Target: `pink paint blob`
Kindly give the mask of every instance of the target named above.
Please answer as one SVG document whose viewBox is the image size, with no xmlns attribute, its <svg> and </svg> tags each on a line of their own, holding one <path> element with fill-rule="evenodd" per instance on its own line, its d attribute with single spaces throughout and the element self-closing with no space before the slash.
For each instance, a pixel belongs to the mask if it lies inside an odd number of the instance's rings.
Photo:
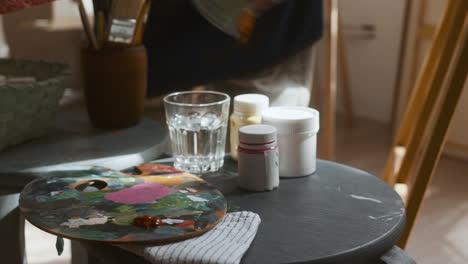
<svg viewBox="0 0 468 264">
<path fill-rule="evenodd" d="M 134 204 L 152 202 L 156 200 L 171 194 L 176 191 L 166 186 L 161 185 L 157 184 L 145 183 L 141 184 L 135 185 L 129 188 L 110 193 L 105 196 L 105 199 L 110 200 L 117 203 L 130 204 Z"/>
</svg>

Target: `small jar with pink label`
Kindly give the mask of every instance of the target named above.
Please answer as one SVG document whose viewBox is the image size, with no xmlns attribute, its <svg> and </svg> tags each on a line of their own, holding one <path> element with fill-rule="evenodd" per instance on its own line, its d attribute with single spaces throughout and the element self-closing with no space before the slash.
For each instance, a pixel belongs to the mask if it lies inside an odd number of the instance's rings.
<svg viewBox="0 0 468 264">
<path fill-rule="evenodd" d="M 268 191 L 278 187 L 279 183 L 279 171 L 278 154 L 277 135 L 276 130 L 274 127 L 267 125 L 250 125 L 239 128 L 238 160 L 239 184 L 241 188 L 253 191 Z"/>
</svg>

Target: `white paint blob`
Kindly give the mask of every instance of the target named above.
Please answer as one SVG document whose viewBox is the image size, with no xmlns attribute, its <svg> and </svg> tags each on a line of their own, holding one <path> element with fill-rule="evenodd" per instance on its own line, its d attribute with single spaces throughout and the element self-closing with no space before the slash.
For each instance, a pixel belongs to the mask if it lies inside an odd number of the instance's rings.
<svg viewBox="0 0 468 264">
<path fill-rule="evenodd" d="M 187 199 L 188 198 L 193 201 L 198 202 L 207 202 L 208 200 L 203 198 L 192 195 L 187 195 Z"/>
<path fill-rule="evenodd" d="M 162 219 L 162 223 L 163 222 L 170 225 L 183 223 L 184 221 L 185 220 L 177 219 Z"/>
<path fill-rule="evenodd" d="M 78 218 L 72 218 L 67 220 L 67 222 L 62 223 L 61 226 L 66 226 L 70 228 L 77 228 L 84 225 L 93 225 L 104 224 L 108 221 L 108 217 L 106 216 L 103 216 L 99 217 L 93 217 L 88 219 Z"/>
</svg>

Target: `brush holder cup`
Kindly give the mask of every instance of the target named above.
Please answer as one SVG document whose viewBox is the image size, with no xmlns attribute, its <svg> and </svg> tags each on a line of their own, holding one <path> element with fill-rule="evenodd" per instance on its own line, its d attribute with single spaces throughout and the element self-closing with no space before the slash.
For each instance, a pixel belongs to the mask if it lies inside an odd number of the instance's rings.
<svg viewBox="0 0 468 264">
<path fill-rule="evenodd" d="M 84 81 L 84 90 L 87 108 L 90 120 L 93 126 L 97 128 L 114 129 L 129 127 L 135 125 L 141 120 L 144 110 L 144 104 L 147 87 L 147 55 L 144 46 L 137 46 L 135 47 L 101 49 L 97 50 L 87 48 L 82 50 L 82 65 Z"/>
</svg>

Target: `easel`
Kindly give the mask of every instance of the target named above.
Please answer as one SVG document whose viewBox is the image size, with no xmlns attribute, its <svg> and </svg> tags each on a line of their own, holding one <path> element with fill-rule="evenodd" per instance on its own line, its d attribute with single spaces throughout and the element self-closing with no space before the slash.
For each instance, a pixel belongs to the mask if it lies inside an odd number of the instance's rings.
<svg viewBox="0 0 468 264">
<path fill-rule="evenodd" d="M 347 60 L 341 20 L 339 16 L 339 0 L 325 0 L 325 29 L 323 41 L 324 55 L 324 71 L 323 88 L 324 94 L 323 98 L 322 115 L 321 119 L 323 123 L 321 135 L 323 135 L 323 159 L 333 160 L 335 156 L 336 117 L 336 102 L 338 82 L 338 71 L 340 70 L 342 80 L 341 85 L 344 97 L 347 123 L 349 127 L 353 127 L 353 115 L 352 98 L 349 82 L 349 75 L 347 65 Z M 314 93 L 312 105 L 316 106 L 319 105 L 317 92 L 319 87 L 317 77 L 319 67 L 314 67 L 313 89 Z"/>
<path fill-rule="evenodd" d="M 395 187 L 406 202 L 407 222 L 405 230 L 399 242 L 399 247 L 405 247 L 414 225 L 427 188 L 440 158 L 441 152 L 445 143 L 448 129 L 461 94 L 468 72 L 468 0 L 450 0 L 442 20 L 437 29 L 433 44 L 428 57 L 426 59 L 413 91 L 394 143 L 389 154 L 382 178 L 389 184 Z M 410 176 L 414 176 L 413 182 L 410 182 Z"/>
<path fill-rule="evenodd" d="M 432 41 L 435 35 L 436 27 L 424 21 L 427 14 L 427 0 L 418 0 L 416 1 L 409 1 L 406 3 L 405 12 L 404 25 L 401 43 L 401 47 L 399 68 L 397 79 L 398 80 L 394 98 L 392 116 L 392 129 L 395 134 L 401 120 L 405 107 L 408 102 L 411 90 L 414 86 L 418 72 L 419 66 L 418 62 L 421 58 L 421 50 L 425 41 Z M 414 22 L 410 21 L 414 18 Z"/>
</svg>

